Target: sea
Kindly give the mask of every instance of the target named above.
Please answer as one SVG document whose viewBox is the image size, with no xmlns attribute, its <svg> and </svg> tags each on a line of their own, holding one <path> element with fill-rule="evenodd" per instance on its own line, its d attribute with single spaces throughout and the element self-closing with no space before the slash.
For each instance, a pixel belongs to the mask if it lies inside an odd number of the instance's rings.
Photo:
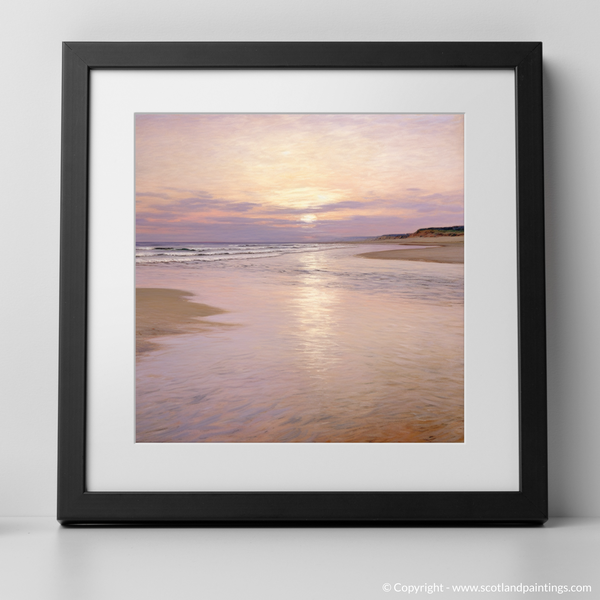
<svg viewBox="0 0 600 600">
<path fill-rule="evenodd" d="M 136 441 L 142 443 L 456 443 L 464 442 L 464 265 L 415 261 L 366 259 L 360 253 L 408 248 L 415 246 L 338 243 L 193 243 L 139 242 L 136 248 L 136 287 L 173 288 L 191 293 L 188 299 L 227 311 L 204 319 L 215 326 L 188 333 L 152 338 L 157 347 L 136 359 Z"/>
</svg>

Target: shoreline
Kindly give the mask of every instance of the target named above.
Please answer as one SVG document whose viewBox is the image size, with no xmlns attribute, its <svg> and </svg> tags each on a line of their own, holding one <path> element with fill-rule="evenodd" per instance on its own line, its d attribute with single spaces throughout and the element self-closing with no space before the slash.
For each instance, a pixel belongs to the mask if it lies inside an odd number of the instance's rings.
<svg viewBox="0 0 600 600">
<path fill-rule="evenodd" d="M 136 357 L 158 348 L 158 343 L 153 339 L 163 336 L 174 335 L 206 330 L 212 327 L 226 327 L 232 325 L 202 320 L 203 318 L 228 312 L 229 311 L 188 300 L 193 294 L 184 290 L 165 288 L 136 288 Z"/>
<path fill-rule="evenodd" d="M 395 260 L 403 260 L 455 264 L 464 264 L 464 244 L 445 245 L 439 243 L 432 247 L 425 248 L 385 250 L 363 253 L 355 256 L 370 259 Z"/>
</svg>

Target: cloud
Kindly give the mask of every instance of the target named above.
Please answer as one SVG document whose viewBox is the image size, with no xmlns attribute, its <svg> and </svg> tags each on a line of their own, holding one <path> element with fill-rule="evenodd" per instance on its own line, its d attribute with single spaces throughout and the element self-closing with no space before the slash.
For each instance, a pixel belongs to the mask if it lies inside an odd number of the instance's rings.
<svg viewBox="0 0 600 600">
<path fill-rule="evenodd" d="M 435 193 L 427 195 L 421 196 L 420 195 L 420 199 L 423 200 L 432 201 L 445 204 L 452 203 L 461 202 L 462 204 L 463 198 L 463 194 L 454 193 L 450 194 Z"/>
<path fill-rule="evenodd" d="M 296 207 L 264 207 L 260 212 L 261 214 L 276 215 L 296 215 L 313 214 L 334 212 L 344 210 L 359 210 L 372 206 L 372 202 L 354 201 L 343 201 L 339 202 L 334 202 L 323 204 L 317 204 L 298 208 Z"/>
<path fill-rule="evenodd" d="M 152 212 L 136 212 L 136 222 L 140 223 L 142 220 L 147 223 L 152 223 L 154 226 L 162 224 L 164 222 L 168 222 L 177 221 L 181 219 L 181 215 L 177 213 L 173 212 L 164 211 L 159 214 Z"/>
<path fill-rule="evenodd" d="M 246 212 L 260 206 L 260 204 L 242 201 L 242 202 L 229 201 L 224 199 L 193 196 L 174 201 L 168 204 L 155 204 L 150 207 L 154 210 L 162 213 L 176 211 L 181 214 L 219 210 L 226 212 Z"/>
<path fill-rule="evenodd" d="M 176 192 L 180 194 L 192 194 L 193 196 L 208 199 L 210 199 L 214 197 L 212 193 L 204 190 L 193 189 L 173 187 L 167 186 L 163 186 L 163 189 L 165 189 Z"/>
<path fill-rule="evenodd" d="M 407 207 L 420 213 L 430 213 L 434 212 L 438 214 L 442 215 L 446 213 L 463 213 L 463 206 L 461 205 L 445 204 L 447 205 L 439 205 L 424 203 L 420 203 Z"/>
<path fill-rule="evenodd" d="M 225 200 L 226 199 L 205 196 L 192 196 L 173 201 L 167 204 L 154 204 L 148 207 L 160 213 L 172 212 L 187 213 L 217 211 L 240 213 L 256 210 L 261 214 L 268 215 L 301 215 L 309 213 L 321 213 L 352 210 L 362 210 L 374 205 L 372 201 L 358 201 L 352 200 L 328 203 L 299 208 L 295 207 L 273 207 L 254 202 Z"/>
<path fill-rule="evenodd" d="M 329 203 L 321 206 L 317 212 L 329 212 L 338 210 L 351 209 L 362 209 L 374 206 L 372 201 L 350 201 L 344 201 L 333 203 Z"/>
<path fill-rule="evenodd" d="M 158 198 L 169 199 L 169 195 L 164 193 L 144 192 L 136 192 L 136 197 L 145 197 Z"/>
</svg>

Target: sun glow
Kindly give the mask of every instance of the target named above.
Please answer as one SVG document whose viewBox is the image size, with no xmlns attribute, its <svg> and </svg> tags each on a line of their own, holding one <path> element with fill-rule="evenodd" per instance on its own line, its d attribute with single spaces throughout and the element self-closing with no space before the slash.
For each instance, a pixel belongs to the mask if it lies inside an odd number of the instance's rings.
<svg viewBox="0 0 600 600">
<path fill-rule="evenodd" d="M 317 216 L 313 214 L 305 214 L 300 217 L 300 220 L 306 223 L 313 223 L 317 220 Z"/>
</svg>

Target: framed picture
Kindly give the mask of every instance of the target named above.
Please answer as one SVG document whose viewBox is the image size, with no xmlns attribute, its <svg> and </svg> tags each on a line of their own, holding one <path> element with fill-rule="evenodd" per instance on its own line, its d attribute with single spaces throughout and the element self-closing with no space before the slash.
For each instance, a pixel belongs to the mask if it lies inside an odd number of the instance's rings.
<svg viewBox="0 0 600 600">
<path fill-rule="evenodd" d="M 63 44 L 62 190 L 58 519 L 63 525 L 135 522 L 254 523 L 483 523 L 542 524 L 547 518 L 542 62 L 541 43 L 84 43 Z"/>
</svg>

